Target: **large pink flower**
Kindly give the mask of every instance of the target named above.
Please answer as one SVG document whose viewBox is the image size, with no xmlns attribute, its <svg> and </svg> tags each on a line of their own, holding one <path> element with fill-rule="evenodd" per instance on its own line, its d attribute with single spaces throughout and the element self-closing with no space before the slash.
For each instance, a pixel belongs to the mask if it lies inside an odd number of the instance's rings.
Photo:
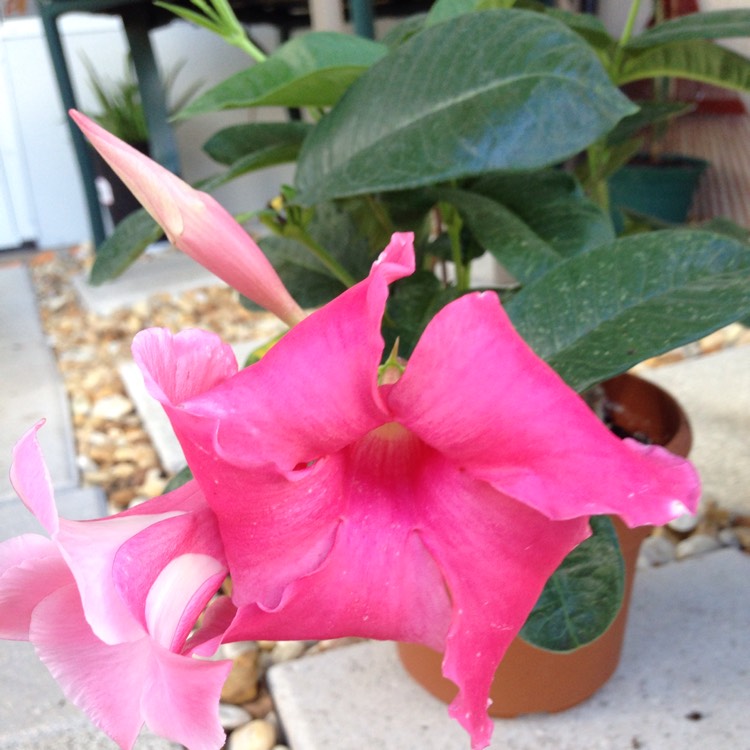
<svg viewBox="0 0 750 750">
<path fill-rule="evenodd" d="M 16 444 L 11 472 L 12 485 L 51 537 L 28 534 L 0 544 L 0 637 L 32 641 L 40 657 L 70 699 L 123 748 L 131 748 L 144 722 L 153 730 L 194 750 L 216 750 L 225 740 L 216 712 L 220 691 L 231 665 L 227 662 L 203 661 L 191 658 L 192 646 L 185 643 L 201 612 L 226 575 L 226 566 L 213 516 L 195 483 L 127 512 L 99 521 L 76 522 L 59 519 L 49 479 L 36 436 L 39 423 Z"/>
<path fill-rule="evenodd" d="M 384 349 L 380 329 L 390 282 L 414 272 L 414 255 L 410 235 L 395 235 L 367 278 L 293 328 L 259 363 L 239 372 L 231 350 L 213 334 L 192 330 L 173 336 L 163 329 L 138 334 L 133 349 L 151 393 L 165 406 L 195 476 L 218 520 L 234 585 L 233 601 L 239 608 L 228 638 L 322 638 L 351 635 L 420 642 L 445 651 L 443 672 L 460 687 L 450 712 L 469 730 L 475 749 L 487 745 L 493 727 L 486 714 L 488 690 L 495 668 L 536 601 L 544 583 L 568 552 L 587 536 L 589 515 L 616 512 L 629 524 L 662 523 L 697 504 L 698 483 L 691 465 L 661 449 L 614 438 L 570 389 L 518 337 L 493 293 L 469 294 L 447 306 L 429 324 L 400 377 L 378 377 Z"/>
</svg>

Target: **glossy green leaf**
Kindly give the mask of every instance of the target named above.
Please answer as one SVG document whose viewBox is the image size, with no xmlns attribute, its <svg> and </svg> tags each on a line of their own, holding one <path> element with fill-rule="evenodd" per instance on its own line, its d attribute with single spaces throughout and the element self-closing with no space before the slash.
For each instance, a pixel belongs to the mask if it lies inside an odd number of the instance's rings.
<svg viewBox="0 0 750 750">
<path fill-rule="evenodd" d="M 261 239 L 259 243 L 291 294 L 302 307 L 318 307 L 344 291 L 344 287 L 300 241 L 285 237 L 269 236 Z M 311 237 L 331 254 L 357 280 L 367 276 L 371 264 L 385 245 L 380 245 L 375 251 L 371 248 L 368 236 L 359 231 L 355 217 L 346 205 L 330 204 L 317 205 L 314 216 L 306 228 Z"/>
<path fill-rule="evenodd" d="M 425 26 L 429 26 L 441 23 L 455 18 L 459 16 L 476 10 L 480 0 L 436 0 L 431 7 L 425 19 Z"/>
<path fill-rule="evenodd" d="M 750 313 L 750 247 L 734 239 L 698 230 L 657 231 L 623 238 L 565 261 L 515 295 L 505 308 L 516 328 L 533 349 L 555 369 L 571 387 L 579 391 L 626 370 L 640 361 L 693 341 Z"/>
<path fill-rule="evenodd" d="M 665 21 L 631 38 L 626 46 L 630 49 L 640 49 L 680 41 L 686 41 L 741 37 L 750 36 L 750 9 L 734 9 L 690 14 Z"/>
<path fill-rule="evenodd" d="M 251 158 L 262 160 L 264 155 L 285 149 L 298 150 L 302 142 L 312 126 L 302 122 L 286 122 L 282 123 L 254 123 L 235 125 L 218 131 L 204 144 L 203 149 L 213 160 L 226 165 L 231 165 L 240 160 Z"/>
<path fill-rule="evenodd" d="M 182 486 L 193 479 L 192 470 L 187 466 L 185 466 L 174 475 L 171 478 L 165 486 L 162 494 L 166 494 Z"/>
<path fill-rule="evenodd" d="M 516 10 L 495 10 L 467 14 L 427 29 L 411 38 L 366 72 L 308 137 L 300 154 L 297 176 L 298 200 L 307 203 L 362 193 L 410 188 L 498 170 L 532 169 L 554 164 L 576 153 L 611 129 L 623 117 L 636 109 L 612 84 L 588 44 L 562 24 L 539 13 Z M 430 75 L 427 71 L 441 71 L 441 75 Z"/>
<path fill-rule="evenodd" d="M 583 38 L 596 49 L 608 52 L 614 49 L 616 42 L 599 18 L 593 14 L 574 12 L 549 7 L 546 12 L 551 16 L 561 21 Z"/>
<path fill-rule="evenodd" d="M 257 242 L 272 264 L 287 288 L 300 306 L 308 308 L 317 307 L 331 300 L 345 290 L 344 285 L 330 274 L 298 240 L 272 235 L 261 239 Z M 250 309 L 260 309 L 248 300 L 242 299 L 243 304 Z"/>
<path fill-rule="evenodd" d="M 592 535 L 569 554 L 547 582 L 541 595 L 520 633 L 523 639 L 539 648 L 555 651 L 571 651 L 589 643 L 606 631 L 620 610 L 624 589 L 624 565 L 617 537 L 612 522 L 604 516 L 591 517 Z"/>
<path fill-rule="evenodd" d="M 454 206 L 459 212 L 466 226 L 480 244 L 489 252 L 521 283 L 526 283 L 545 273 L 562 261 L 562 256 L 558 255 L 551 246 L 538 235 L 517 215 L 504 205 L 482 195 L 466 191 L 454 190 L 437 191 L 440 198 Z"/>
<path fill-rule="evenodd" d="M 118 224 L 114 231 L 97 249 L 95 260 L 90 273 L 89 283 L 96 286 L 119 276 L 134 262 L 138 259 L 149 245 L 157 241 L 164 235 L 161 228 L 144 209 L 138 209 Z"/>
<path fill-rule="evenodd" d="M 675 77 L 688 79 L 741 91 L 750 91 L 750 60 L 730 50 L 709 41 L 688 41 L 672 43 L 656 47 L 643 49 L 626 49 L 621 67 L 616 76 L 619 85 L 637 80 L 659 77 Z"/>
<path fill-rule="evenodd" d="M 234 75 L 202 95 L 180 112 L 181 118 L 218 110 L 259 106 L 310 107 L 324 107 L 333 105 L 340 97 L 365 70 L 386 54 L 387 48 L 383 45 L 354 35 L 332 32 L 310 32 L 287 42 L 265 61 Z"/>
<path fill-rule="evenodd" d="M 385 342 L 384 352 L 390 352 L 397 338 L 399 342 L 398 355 L 408 359 L 428 323 L 440 309 L 456 298 L 458 294 L 454 288 L 444 288 L 434 274 L 427 271 L 417 271 L 416 273 L 393 284 L 389 298 L 386 317 L 383 324 L 383 334 Z"/>
<path fill-rule="evenodd" d="M 694 108 L 693 104 L 681 102 L 663 101 L 647 101 L 638 103 L 640 108 L 636 113 L 621 120 L 607 136 L 606 145 L 610 147 L 624 142 L 634 137 L 646 127 L 668 122 L 673 119 L 687 114 Z"/>
<path fill-rule="evenodd" d="M 609 215 L 586 196 L 577 181 L 571 175 L 559 170 L 551 169 L 538 172 L 519 174 L 493 174 L 478 179 L 471 184 L 472 191 L 482 194 L 503 204 L 516 214 L 535 234 L 541 238 L 559 255 L 566 258 L 615 239 L 614 230 Z"/>
<path fill-rule="evenodd" d="M 431 7 L 425 19 L 425 26 L 429 26 L 452 20 L 457 17 L 464 14 L 476 11 L 495 9 L 501 8 L 506 9 L 514 6 L 516 0 L 436 0 Z"/>
</svg>

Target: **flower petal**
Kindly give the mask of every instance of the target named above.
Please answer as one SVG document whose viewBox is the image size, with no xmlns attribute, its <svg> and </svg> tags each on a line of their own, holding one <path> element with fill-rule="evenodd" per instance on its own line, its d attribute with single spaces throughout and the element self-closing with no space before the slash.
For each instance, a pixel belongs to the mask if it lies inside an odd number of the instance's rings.
<svg viewBox="0 0 750 750">
<path fill-rule="evenodd" d="M 241 610 L 226 639 L 318 639 L 353 636 L 414 641 L 441 648 L 449 625 L 450 601 L 441 572 L 426 549 L 420 534 L 422 494 L 412 482 L 407 465 L 416 459 L 404 440 L 389 442 L 376 436 L 362 442 L 354 449 L 329 461 L 338 463 L 337 473 L 346 479 L 333 488 L 331 480 L 321 484 L 317 491 L 343 497 L 342 516 L 331 551 L 319 569 L 289 585 L 278 605 L 271 608 L 250 604 Z M 288 481 L 285 504 L 293 507 L 305 502 L 306 489 Z M 232 597 L 241 603 L 250 599 L 244 591 Z M 294 546 L 286 552 L 291 557 L 297 552 Z"/>
<path fill-rule="evenodd" d="M 493 726 L 487 715 L 488 693 L 497 666 L 534 606 L 547 580 L 569 552 L 590 534 L 587 517 L 553 522 L 540 513 L 498 492 L 486 483 L 474 479 L 467 473 L 459 470 L 434 453 L 421 470 L 420 492 L 424 495 L 422 539 L 445 577 L 453 605 L 451 626 L 444 647 L 443 674 L 459 686 L 459 692 L 448 710 L 470 733 L 474 750 L 479 750 L 489 744 Z"/>
<path fill-rule="evenodd" d="M 146 634 L 143 626 L 128 606 L 128 602 L 121 597 L 113 582 L 113 571 L 114 561 L 119 549 L 125 542 L 153 524 L 176 515 L 178 511 L 172 513 L 117 516 L 95 521 L 74 522 L 62 519 L 56 539 L 76 581 L 87 619 L 97 636 L 106 643 L 113 644 L 140 639 Z"/>
<path fill-rule="evenodd" d="M 223 570 L 222 580 L 226 573 L 225 556 L 215 516 L 207 506 L 195 482 L 191 481 L 169 494 L 146 502 L 125 513 L 132 513 L 140 509 L 158 508 L 164 510 L 168 508 L 185 508 L 187 512 L 155 522 L 123 543 L 116 551 L 111 568 L 111 578 L 119 596 L 144 629 L 151 632 L 146 611 L 151 590 L 164 570 L 178 557 L 190 554 L 207 556 L 216 561 L 217 570 Z M 203 580 L 187 579 L 183 581 L 187 586 L 192 582 L 196 589 L 203 584 Z M 173 638 L 184 639 L 186 632 L 178 637 L 173 634 L 161 643 L 168 647 Z M 194 622 L 184 625 L 189 629 Z"/>
<path fill-rule="evenodd" d="M 226 567 L 213 556 L 190 553 L 174 557 L 161 571 L 149 590 L 145 605 L 145 615 L 149 634 L 153 640 L 172 652 L 179 652 L 201 613 L 210 599 L 216 592 L 226 577 Z"/>
<path fill-rule="evenodd" d="M 67 698 L 87 714 L 93 723 L 113 739 L 122 748 L 132 748 L 143 723 L 141 712 L 141 696 L 148 670 L 150 647 L 147 639 L 110 646 L 99 640 L 87 624 L 76 587 L 72 584 L 56 591 L 39 604 L 33 613 L 29 637 L 40 657 L 59 684 Z"/>
<path fill-rule="evenodd" d="M 20 438 L 14 447 L 10 476 L 11 482 L 15 490 L 28 509 L 32 512 L 49 534 L 54 534 L 58 527 L 58 515 L 49 473 L 43 458 L 37 435 L 38 430 L 44 425 L 44 420 L 40 420 Z"/>
<path fill-rule="evenodd" d="M 383 348 L 380 325 L 388 293 L 388 284 L 414 271 L 414 259 L 411 235 L 397 235 L 375 263 L 368 278 L 347 291 L 291 330 L 256 364 L 202 392 L 185 386 L 179 379 L 196 377 L 188 369 L 195 361 L 184 354 L 190 344 L 181 342 L 179 333 L 173 346 L 168 345 L 161 334 L 145 331 L 134 340 L 133 355 L 149 381 L 155 384 L 150 390 L 164 406 L 186 451 L 187 459 L 200 483 L 203 472 L 187 453 L 194 441 L 203 446 L 191 457 L 204 465 L 214 460 L 203 443 L 204 430 L 198 430 L 200 419 L 211 420 L 218 432 L 215 449 L 226 459 L 241 465 L 257 465 L 273 461 L 286 470 L 303 463 L 339 449 L 385 421 L 377 386 L 377 371 Z M 216 366 L 203 362 L 203 368 L 213 372 Z M 218 344 L 212 336 L 210 346 L 216 349 Z M 172 399 L 172 393 L 183 396 L 178 400 Z M 197 430 L 201 439 L 191 439 Z M 162 382 L 166 373 L 170 383 Z"/>
<path fill-rule="evenodd" d="M 15 640 L 28 640 L 32 613 L 38 604 L 55 591 L 73 582 L 73 578 L 58 549 L 49 539 L 35 535 L 28 535 L 7 541 L 0 546 L 0 556 L 8 560 L 8 548 L 13 548 L 13 557 L 16 557 L 15 564 L 4 567 L 0 580 L 0 638 Z M 20 560 L 15 553 L 25 552 L 26 557 Z M 40 540 L 47 544 L 41 544 L 36 540 Z"/>
<path fill-rule="evenodd" d="M 164 333 L 144 332 L 134 341 L 134 357 L 153 384 L 152 391 L 162 402 L 183 447 L 189 465 L 218 518 L 229 565 L 241 596 L 240 604 L 258 600 L 268 607 L 276 606 L 287 583 L 316 569 L 330 550 L 340 515 L 340 503 L 331 487 L 338 481 L 324 456 L 339 450 L 387 420 L 377 388 L 377 371 L 383 348 L 380 326 L 390 282 L 413 271 L 414 257 L 411 236 L 397 234 L 365 280 L 295 327 L 255 365 L 181 402 L 173 402 L 170 395 L 192 392 L 179 378 L 190 377 L 192 383 L 214 382 L 215 365 L 203 364 L 212 373 L 204 377 L 187 374 L 195 361 L 181 354 L 186 348 L 176 335 L 174 345 L 164 342 Z M 287 472 L 306 500 L 295 508 L 283 503 Z M 212 336 L 210 346 L 219 346 Z"/>
<path fill-rule="evenodd" d="M 275 270 L 263 253 L 247 233 L 213 197 L 195 189 L 143 154 L 112 135 L 82 114 L 71 109 L 70 114 L 92 144 L 166 233 L 171 243 L 243 294 L 292 326 L 305 315 L 289 294 Z"/>
<path fill-rule="evenodd" d="M 633 449 L 610 433 L 579 397 L 564 384 L 557 374 L 536 356 L 514 330 L 494 294 L 470 294 L 448 305 L 431 321 L 410 358 L 404 374 L 388 393 L 388 404 L 396 418 L 445 455 L 505 493 L 555 519 L 610 513 L 619 514 L 629 525 L 662 524 L 687 509 L 695 510 L 699 495 L 699 481 L 690 463 L 658 449 Z"/>
<path fill-rule="evenodd" d="M 337 472 L 347 479 L 337 487 L 326 481 L 330 494 L 342 493 L 346 500 L 334 545 L 319 569 L 289 585 L 275 609 L 251 603 L 241 607 L 225 639 L 268 638 L 327 638 L 351 635 L 419 642 L 445 652 L 444 672 L 461 689 L 450 710 L 471 734 L 475 748 L 486 746 L 492 727 L 486 713 L 489 686 L 502 655 L 527 618 L 546 581 L 569 551 L 590 534 L 586 518 L 555 522 L 467 474 L 399 425 L 388 423 L 329 461 L 338 463 Z M 299 506 L 305 493 L 289 482 L 284 505 Z"/>
<path fill-rule="evenodd" d="M 193 750 L 217 750 L 224 746 L 226 737 L 219 720 L 218 709 L 221 690 L 232 666 L 231 661 L 209 661 L 189 658 L 155 647 L 147 681 L 144 688 L 141 706 L 144 718 L 149 728 L 157 734 Z"/>
<path fill-rule="evenodd" d="M 36 534 L 25 534 L 20 536 L 12 538 L 0 543 L 0 577 L 8 570 L 30 559 L 46 557 L 60 557 L 57 546 L 49 538 Z"/>
<path fill-rule="evenodd" d="M 180 404 L 209 390 L 237 373 L 238 367 L 235 355 L 230 345 L 225 343 L 215 334 L 200 330 L 187 329 L 174 336 L 166 329 L 153 328 L 137 333 L 133 343 L 133 354 L 143 374 L 146 387 L 151 396 L 161 403 Z"/>
</svg>

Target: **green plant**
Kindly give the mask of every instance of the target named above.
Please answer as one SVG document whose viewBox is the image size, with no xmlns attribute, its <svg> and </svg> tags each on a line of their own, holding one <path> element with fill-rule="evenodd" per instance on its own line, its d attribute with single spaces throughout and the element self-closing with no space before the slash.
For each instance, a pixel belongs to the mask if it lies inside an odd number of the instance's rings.
<svg viewBox="0 0 750 750">
<path fill-rule="evenodd" d="M 109 131 L 128 143 L 133 144 L 147 143 L 149 139 L 147 123 L 132 59 L 128 56 L 125 62 L 123 77 L 118 80 L 105 80 L 96 70 L 92 62 L 84 55 L 82 61 L 88 73 L 89 83 L 98 104 L 97 113 L 88 113 L 93 119 Z M 174 115 L 188 103 L 201 87 L 200 82 L 191 86 L 169 105 L 170 113 Z M 165 74 L 164 88 L 168 95 L 173 91 L 176 80 L 185 63 L 178 63 Z"/>
<path fill-rule="evenodd" d="M 405 22 L 380 43 L 324 32 L 305 34 L 201 96 L 179 115 L 186 117 L 226 108 L 280 106 L 307 110 L 304 122 L 253 123 L 224 129 L 206 142 L 205 151 L 228 170 L 202 186 L 208 190 L 243 173 L 278 163 L 296 161 L 294 184 L 281 189 L 279 198 L 257 215 L 272 232 L 259 242 L 296 299 L 306 307 L 323 304 L 363 277 L 394 231 L 414 231 L 419 272 L 393 285 L 382 330 L 388 352 L 398 338 L 400 355 L 406 357 L 435 313 L 470 289 L 472 262 L 488 252 L 515 281 L 496 290 L 519 333 L 579 393 L 647 358 L 692 341 L 750 313 L 750 249 L 746 241 L 705 228 L 655 231 L 617 238 L 607 209 L 606 177 L 632 154 L 637 129 L 665 115 L 630 101 L 618 88 L 629 81 L 667 76 L 691 77 L 750 92 L 750 61 L 715 45 L 710 39 L 750 32 L 750 10 L 708 14 L 669 21 L 634 38 L 631 19 L 621 39 L 615 41 L 593 17 L 550 10 L 533 3 L 439 0 L 426 16 Z M 132 218 L 101 248 L 91 276 L 95 284 L 123 270 L 155 225 L 141 215 Z M 588 634 L 571 633 L 567 644 L 579 644 L 596 636 L 617 611 L 617 603 L 599 595 L 584 602 L 603 616 Z M 216 29 L 221 32 L 227 8 L 214 0 Z M 607 555 L 617 555 L 616 545 L 603 545 Z"/>
</svg>

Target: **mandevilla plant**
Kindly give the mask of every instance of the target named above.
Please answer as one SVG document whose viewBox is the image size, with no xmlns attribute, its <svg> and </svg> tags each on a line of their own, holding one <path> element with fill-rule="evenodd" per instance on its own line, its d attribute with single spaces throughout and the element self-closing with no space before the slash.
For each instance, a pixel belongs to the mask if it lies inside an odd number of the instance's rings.
<svg viewBox="0 0 750 750">
<path fill-rule="evenodd" d="M 211 712 L 225 667 L 192 659 L 212 653 L 222 640 L 362 636 L 424 643 L 445 652 L 443 672 L 460 687 L 450 713 L 469 731 L 474 749 L 488 745 L 487 691 L 496 666 L 516 633 L 545 648 L 568 651 L 601 635 L 617 614 L 623 574 L 617 541 L 604 514 L 619 514 L 628 525 L 658 524 L 697 507 L 699 484 L 690 464 L 660 448 L 614 437 L 576 395 L 639 362 L 750 314 L 750 247 L 740 239 L 693 227 L 615 236 L 601 183 L 629 148 L 621 148 L 642 111 L 617 88 L 623 81 L 666 74 L 715 80 L 749 91 L 747 60 L 709 51 L 699 71 L 684 45 L 728 34 L 750 15 L 703 14 L 706 23 L 675 20 L 637 37 L 612 40 L 596 20 L 532 5 L 444 0 L 393 30 L 382 43 L 324 32 L 300 35 L 266 58 L 240 35 L 226 2 L 200 3 L 200 12 L 174 9 L 251 52 L 258 62 L 197 99 L 182 116 L 231 107 L 279 106 L 305 109 L 303 121 L 240 125 L 218 132 L 204 149 L 228 170 L 200 187 L 205 190 L 264 166 L 296 160 L 295 179 L 259 217 L 272 233 L 255 244 L 211 197 L 184 183 L 78 114 L 72 116 L 147 209 L 126 219 L 98 253 L 91 280 L 98 284 L 122 271 L 159 232 L 291 328 L 259 361 L 239 371 L 230 349 L 208 332 L 147 330 L 136 337 L 133 350 L 149 389 L 169 415 L 195 478 L 183 487 L 113 519 L 81 524 L 58 521 L 33 430 L 18 443 L 13 484 L 53 538 L 27 537 L 0 546 L 0 597 L 17 607 L 0 609 L 0 636 L 30 639 L 70 696 L 125 748 L 143 724 L 191 748 L 218 748 L 220 729 Z M 90 659 L 133 656 L 131 705 L 120 705 Z M 471 289 L 471 263 L 488 252 L 513 280 L 501 288 Z M 48 623 L 67 609 L 76 613 L 61 636 Z M 561 592 L 564 619 L 549 613 L 549 589 Z M 233 597 L 213 597 L 227 573 L 233 580 Z M 590 570 L 608 571 L 590 587 Z M 173 690 L 173 705 L 153 695 Z"/>
<path fill-rule="evenodd" d="M 125 749 L 131 747 L 143 723 L 194 750 L 217 749 L 224 743 L 214 708 L 228 664 L 194 658 L 211 654 L 221 641 L 358 636 L 416 642 L 444 651 L 443 671 L 460 689 L 449 711 L 468 730 L 474 750 L 488 746 L 494 726 L 487 716 L 488 690 L 496 667 L 556 569 L 589 535 L 592 514 L 618 514 L 631 526 L 663 522 L 696 509 L 700 485 L 691 464 L 662 448 L 615 437 L 583 402 L 519 337 L 494 292 L 472 292 L 451 301 L 430 320 L 406 362 L 395 349 L 385 357 L 381 329 L 390 285 L 415 273 L 413 235 L 396 232 L 365 278 L 303 319 L 258 247 L 210 197 L 190 187 L 83 116 L 72 113 L 88 137 L 179 246 L 196 257 L 211 257 L 215 271 L 286 316 L 293 327 L 260 361 L 239 371 L 232 349 L 209 331 L 148 329 L 137 334 L 132 349 L 150 393 L 164 406 L 195 478 L 174 491 L 114 517 L 91 522 L 60 521 L 33 427 L 16 446 L 12 471 L 13 487 L 51 536 L 25 535 L 0 545 L 0 636 L 31 641 L 68 696 Z M 232 578 L 232 595 L 215 596 L 227 574 Z M 110 681 L 112 662 L 118 663 L 119 684 Z M 120 700 L 124 682 L 130 700 Z"/>
</svg>

